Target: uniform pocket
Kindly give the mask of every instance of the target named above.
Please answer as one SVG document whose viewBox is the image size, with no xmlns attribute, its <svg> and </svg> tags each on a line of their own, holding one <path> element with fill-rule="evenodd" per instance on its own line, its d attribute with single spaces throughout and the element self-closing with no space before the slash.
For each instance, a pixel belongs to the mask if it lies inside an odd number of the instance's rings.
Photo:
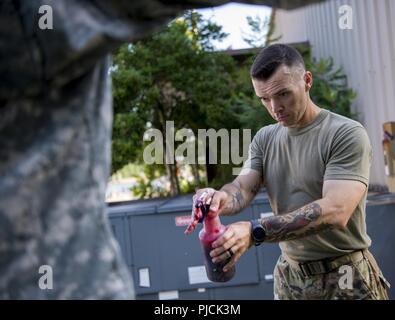
<svg viewBox="0 0 395 320">
<path fill-rule="evenodd" d="M 377 291 L 377 284 L 374 277 L 373 271 L 369 263 L 366 259 L 362 259 L 357 262 L 352 264 L 353 270 L 353 283 L 355 299 L 360 300 L 373 300 L 377 299 L 376 295 Z"/>
<path fill-rule="evenodd" d="M 359 300 L 372 299 L 372 289 L 369 284 L 370 282 L 370 274 L 367 265 L 362 261 L 341 266 L 333 271 L 325 275 L 324 280 L 325 299 L 340 300 Z"/>
<path fill-rule="evenodd" d="M 388 295 L 387 290 L 390 286 L 389 282 L 385 279 L 378 267 L 377 270 L 373 267 L 369 259 L 365 258 L 359 262 L 355 264 L 355 277 L 360 279 L 363 283 L 363 285 L 370 290 L 370 296 L 367 296 L 363 299 L 378 300 L 388 300 Z"/>
<path fill-rule="evenodd" d="M 367 250 L 365 252 L 364 250 L 364 255 L 366 262 L 369 266 L 371 274 L 371 279 L 375 281 L 375 288 L 377 288 L 375 294 L 377 298 L 377 299 L 384 300 L 388 300 L 388 297 L 387 288 L 390 288 L 390 283 L 386 280 L 381 271 L 373 255 Z"/>
</svg>

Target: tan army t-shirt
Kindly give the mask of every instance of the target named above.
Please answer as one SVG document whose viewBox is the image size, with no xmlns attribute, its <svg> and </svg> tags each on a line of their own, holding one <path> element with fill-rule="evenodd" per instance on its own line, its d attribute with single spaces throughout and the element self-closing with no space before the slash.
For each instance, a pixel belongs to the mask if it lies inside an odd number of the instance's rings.
<svg viewBox="0 0 395 320">
<path fill-rule="evenodd" d="M 324 180 L 356 180 L 368 185 L 369 173 L 372 155 L 371 146 L 367 133 L 360 123 L 321 108 L 316 118 L 303 128 L 287 128 L 277 124 L 266 126 L 260 129 L 255 136 L 250 146 L 249 157 L 244 166 L 261 172 L 274 214 L 283 214 L 291 212 L 322 197 L 322 189 Z M 336 256 L 369 247 L 372 242 L 366 232 L 365 214 L 366 192 L 353 214 L 344 230 L 336 229 L 323 231 L 318 234 L 309 236 L 296 240 L 280 242 L 280 249 L 289 257 L 300 262 Z"/>
</svg>

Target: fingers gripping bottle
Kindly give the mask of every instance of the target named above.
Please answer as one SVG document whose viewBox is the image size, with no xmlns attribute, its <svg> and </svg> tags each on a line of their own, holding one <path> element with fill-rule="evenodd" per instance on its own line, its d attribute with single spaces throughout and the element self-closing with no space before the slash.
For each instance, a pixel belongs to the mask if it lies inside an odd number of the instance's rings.
<svg viewBox="0 0 395 320">
<path fill-rule="evenodd" d="M 198 221 L 203 223 L 203 227 L 199 233 L 199 238 L 205 262 L 205 266 L 208 279 L 214 282 L 225 282 L 230 280 L 234 277 L 235 273 L 235 265 L 224 273 L 223 268 L 230 260 L 232 255 L 226 260 L 218 263 L 213 263 L 210 254 L 211 249 L 212 251 L 212 243 L 222 235 L 226 231 L 226 226 L 221 224 L 220 219 L 218 215 L 208 215 L 210 204 L 204 204 L 202 200 L 198 199 L 196 205 L 196 209 L 199 210 L 200 209 L 202 213 L 202 218 Z"/>
</svg>

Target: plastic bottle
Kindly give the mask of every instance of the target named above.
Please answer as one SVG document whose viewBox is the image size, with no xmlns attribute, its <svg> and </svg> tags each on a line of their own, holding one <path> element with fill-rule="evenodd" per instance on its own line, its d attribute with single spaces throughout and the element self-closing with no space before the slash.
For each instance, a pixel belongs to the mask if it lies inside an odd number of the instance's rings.
<svg viewBox="0 0 395 320">
<path fill-rule="evenodd" d="M 204 258 L 206 271 L 208 279 L 214 282 L 225 282 L 230 280 L 234 277 L 235 273 L 235 265 L 226 272 L 223 271 L 223 267 L 230 261 L 231 257 L 226 260 L 219 263 L 213 263 L 210 254 L 211 249 L 212 251 L 212 243 L 222 235 L 226 230 L 226 226 L 221 224 L 220 219 L 218 215 L 208 215 L 210 205 L 204 204 L 198 200 L 196 206 L 202 210 L 203 215 L 199 222 L 203 222 L 203 227 L 199 234 L 199 238 Z"/>
</svg>

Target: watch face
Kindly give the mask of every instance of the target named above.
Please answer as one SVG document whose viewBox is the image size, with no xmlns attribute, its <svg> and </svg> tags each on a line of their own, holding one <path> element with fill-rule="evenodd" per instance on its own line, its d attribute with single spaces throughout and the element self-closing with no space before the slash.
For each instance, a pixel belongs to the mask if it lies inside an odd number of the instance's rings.
<svg viewBox="0 0 395 320">
<path fill-rule="evenodd" d="M 265 236 L 265 232 L 263 228 L 261 227 L 255 227 L 253 231 L 253 234 L 256 241 L 263 241 Z"/>
</svg>

